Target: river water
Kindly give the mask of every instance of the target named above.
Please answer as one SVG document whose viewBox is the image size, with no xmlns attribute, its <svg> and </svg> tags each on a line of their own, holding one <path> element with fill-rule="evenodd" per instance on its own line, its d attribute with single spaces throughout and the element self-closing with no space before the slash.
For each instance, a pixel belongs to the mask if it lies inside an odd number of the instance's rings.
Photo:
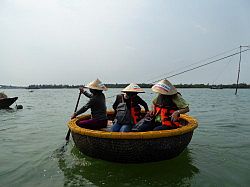
<svg viewBox="0 0 250 187">
<path fill-rule="evenodd" d="M 23 105 L 23 110 L 0 110 L 0 187 L 17 186 L 21 187 L 68 186 L 136 186 L 140 187 L 151 186 L 248 186 L 250 182 L 249 174 L 250 148 L 250 119 L 249 115 L 250 105 L 250 90 L 238 90 L 238 95 L 234 96 L 234 90 L 230 89 L 213 90 L 209 89 L 183 89 L 179 90 L 190 105 L 190 114 L 198 120 L 199 124 L 187 149 L 179 156 L 173 159 L 159 162 L 140 164 L 122 164 L 109 162 L 91 158 L 84 155 L 77 150 L 72 139 L 69 144 L 61 149 L 65 143 L 64 139 L 68 130 L 67 123 L 75 107 L 78 95 L 78 89 L 40 89 L 33 92 L 23 89 L 11 89 L 3 91 L 10 97 L 18 96 L 17 105 Z M 149 104 L 156 95 L 146 88 L 146 93 L 139 95 Z M 122 89 L 110 89 L 105 93 L 107 97 L 116 95 Z M 115 97 L 110 97 L 107 101 L 108 108 L 112 107 Z M 83 95 L 80 100 L 79 107 L 85 104 L 87 100 Z"/>
</svg>

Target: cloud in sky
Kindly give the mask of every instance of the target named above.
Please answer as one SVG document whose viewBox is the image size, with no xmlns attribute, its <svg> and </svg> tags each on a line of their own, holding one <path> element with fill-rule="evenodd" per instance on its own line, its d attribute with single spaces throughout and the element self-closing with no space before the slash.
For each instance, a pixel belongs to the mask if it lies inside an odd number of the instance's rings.
<svg viewBox="0 0 250 187">
<path fill-rule="evenodd" d="M 35 84 L 84 84 L 98 77 L 104 82 L 109 83 L 150 82 L 154 78 L 185 67 L 197 61 L 241 45 L 248 45 L 250 41 L 250 15 L 249 11 L 250 3 L 243 0 L 239 2 L 229 1 L 220 1 L 198 2 L 193 0 L 186 2 L 178 2 L 158 0 L 153 1 L 147 0 L 63 0 L 45 0 L 41 1 L 31 0 L 2 0 L 0 6 L 0 84 L 24 85 Z M 175 83 L 212 83 L 211 72 L 219 75 L 225 65 L 230 64 L 231 72 L 220 77 L 220 82 L 231 83 L 235 82 L 238 59 L 232 58 L 233 63 L 218 63 L 204 68 L 169 79 Z M 248 51 L 242 57 L 241 82 L 250 82 L 250 77 L 247 72 L 250 67 L 250 55 Z"/>
<path fill-rule="evenodd" d="M 202 32 L 202 33 L 206 34 L 208 32 L 207 28 L 204 27 L 199 24 L 197 24 L 194 26 Z"/>
</svg>

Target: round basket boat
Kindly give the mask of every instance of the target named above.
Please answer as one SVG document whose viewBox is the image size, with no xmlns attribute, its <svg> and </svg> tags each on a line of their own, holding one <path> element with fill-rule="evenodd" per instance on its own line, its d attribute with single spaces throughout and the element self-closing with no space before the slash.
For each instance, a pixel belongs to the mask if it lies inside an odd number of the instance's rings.
<svg viewBox="0 0 250 187">
<path fill-rule="evenodd" d="M 100 130 L 93 130 L 87 129 L 77 126 L 76 122 L 79 120 L 90 119 L 91 115 L 89 114 L 85 114 L 74 119 L 70 121 L 68 125 L 71 131 L 74 142 L 77 148 L 83 153 L 91 157 L 97 158 L 109 161 L 125 163 L 134 163 L 151 162 L 170 159 L 175 157 L 179 155 L 188 145 L 191 140 L 193 133 L 194 129 L 198 126 L 197 120 L 190 116 L 185 114 L 180 116 L 180 121 L 183 126 L 179 128 L 170 130 L 153 131 L 141 132 L 109 132 L 104 129 Z M 114 116 L 114 111 L 107 111 L 108 116 L 109 120 L 113 120 Z"/>
</svg>

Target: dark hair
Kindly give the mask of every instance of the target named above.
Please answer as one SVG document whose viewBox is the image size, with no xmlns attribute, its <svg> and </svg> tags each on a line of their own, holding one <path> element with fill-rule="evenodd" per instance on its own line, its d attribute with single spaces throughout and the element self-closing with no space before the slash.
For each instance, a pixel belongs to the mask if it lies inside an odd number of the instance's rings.
<svg viewBox="0 0 250 187">
<path fill-rule="evenodd" d="M 160 106 L 167 106 L 171 105 L 173 96 L 177 95 L 176 94 L 172 95 L 166 95 L 160 94 L 153 100 L 153 104 Z"/>
<path fill-rule="evenodd" d="M 137 92 L 124 92 L 129 96 L 134 96 L 138 94 Z"/>
<path fill-rule="evenodd" d="M 92 94 L 95 95 L 102 93 L 102 90 L 90 89 L 89 89 Z"/>
</svg>

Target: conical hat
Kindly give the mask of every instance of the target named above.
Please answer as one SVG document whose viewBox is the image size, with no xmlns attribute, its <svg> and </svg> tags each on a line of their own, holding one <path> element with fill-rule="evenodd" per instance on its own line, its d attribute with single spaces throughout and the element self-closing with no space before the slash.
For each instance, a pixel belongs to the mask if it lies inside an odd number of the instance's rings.
<svg viewBox="0 0 250 187">
<path fill-rule="evenodd" d="M 7 96 L 5 93 L 1 92 L 0 93 L 0 98 L 4 99 L 8 97 Z"/>
<path fill-rule="evenodd" d="M 155 84 L 151 89 L 155 92 L 165 95 L 173 95 L 177 93 L 177 89 L 167 80 L 166 79 L 162 80 Z"/>
<path fill-rule="evenodd" d="M 121 91 L 124 92 L 133 92 L 140 93 L 144 93 L 145 91 L 136 84 L 134 83 L 132 83 L 130 84 Z"/>
<path fill-rule="evenodd" d="M 85 86 L 86 88 L 98 90 L 102 90 L 107 91 L 107 89 L 105 85 L 103 84 L 102 83 L 99 79 L 96 79 L 96 80 L 89 83 Z"/>
</svg>

